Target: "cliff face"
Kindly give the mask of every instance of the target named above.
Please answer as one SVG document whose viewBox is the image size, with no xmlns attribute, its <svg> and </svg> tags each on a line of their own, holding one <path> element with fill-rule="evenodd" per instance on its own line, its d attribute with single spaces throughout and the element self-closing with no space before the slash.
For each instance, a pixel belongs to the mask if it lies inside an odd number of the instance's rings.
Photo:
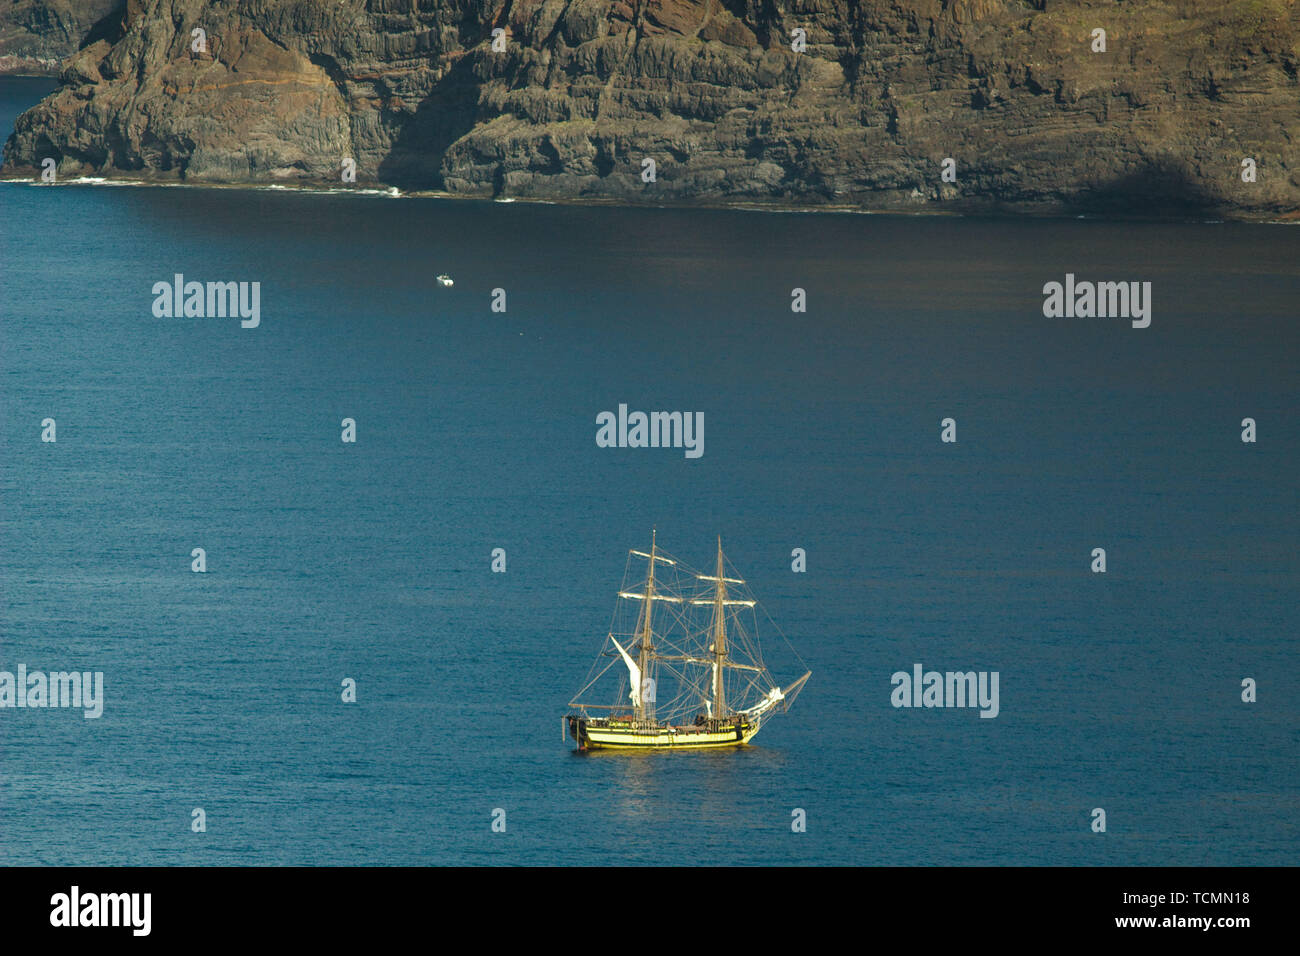
<svg viewBox="0 0 1300 956">
<path fill-rule="evenodd" d="M 0 73 L 56 74 L 61 60 L 74 53 L 96 24 L 120 5 L 116 0 L 11 0 L 0 5 Z"/>
<path fill-rule="evenodd" d="M 994 0 L 128 0 L 120 28 L 94 39 L 67 62 L 59 91 L 21 117 L 5 149 L 6 173 L 25 172 L 52 155 L 62 174 L 116 172 L 199 181 L 339 181 L 343 159 L 355 160 L 358 180 L 466 194 L 646 201 L 762 201 L 902 208 L 1176 209 L 1245 217 L 1287 215 L 1300 207 L 1300 9 L 1288 0 L 1146 0 L 1140 3 Z M 1257 162 L 1257 182 L 1241 181 L 1246 156 Z M 1106 30 L 1106 52 L 1093 52 L 1095 28 Z M 504 29 L 505 52 L 492 50 L 493 29 Z M 955 159 L 955 182 L 945 182 L 941 163 Z M 194 29 L 205 30 L 206 48 L 192 50 Z M 644 182 L 644 159 L 654 159 L 655 182 Z M 792 50 L 794 30 L 805 31 L 806 49 Z"/>
</svg>

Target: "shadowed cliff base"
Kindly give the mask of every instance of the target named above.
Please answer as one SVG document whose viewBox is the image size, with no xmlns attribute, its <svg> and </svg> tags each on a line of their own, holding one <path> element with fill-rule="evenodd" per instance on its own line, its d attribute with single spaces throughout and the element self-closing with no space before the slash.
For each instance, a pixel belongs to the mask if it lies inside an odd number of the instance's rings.
<svg viewBox="0 0 1300 956">
<path fill-rule="evenodd" d="M 1153 159 L 1140 168 L 1099 184 L 1084 187 L 1066 206 L 1067 211 L 1116 218 L 1162 218 L 1199 219 L 1231 213 L 1231 208 L 1222 195 L 1214 193 L 1204 182 L 1194 177 L 1185 165 L 1174 158 Z"/>
<path fill-rule="evenodd" d="M 467 57 L 455 61 L 448 72 L 439 80 L 430 94 L 421 101 L 414 114 L 401 125 L 391 148 L 377 166 L 376 175 L 377 181 L 407 190 L 443 190 L 444 182 L 441 164 L 449 146 L 474 128 L 477 120 L 479 85 Z"/>
</svg>

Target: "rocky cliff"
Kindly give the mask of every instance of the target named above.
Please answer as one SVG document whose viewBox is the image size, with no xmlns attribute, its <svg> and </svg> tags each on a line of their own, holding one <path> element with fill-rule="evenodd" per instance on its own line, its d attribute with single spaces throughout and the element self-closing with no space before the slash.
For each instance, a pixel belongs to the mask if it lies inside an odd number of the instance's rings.
<svg viewBox="0 0 1300 956">
<path fill-rule="evenodd" d="M 18 73 L 32 75 L 55 75 L 61 61 L 76 51 L 98 23 L 121 5 L 115 0 L 10 0 L 0 4 L 0 73 Z"/>
<path fill-rule="evenodd" d="M 864 208 L 1169 211 L 1247 217 L 1291 216 L 1300 206 L 1300 10 L 1288 0 L 1146 0 L 1139 2 L 1016 0 L 128 0 L 113 29 L 92 37 L 66 62 L 59 90 L 21 117 L 5 149 L 6 175 L 28 175 L 45 157 L 55 157 L 61 175 L 88 173 L 206 182 L 339 181 L 345 159 L 354 161 L 358 180 L 462 194 L 654 202 L 727 201 L 846 205 Z M 1243 181 L 1243 159 L 1255 161 L 1255 182 Z"/>
</svg>

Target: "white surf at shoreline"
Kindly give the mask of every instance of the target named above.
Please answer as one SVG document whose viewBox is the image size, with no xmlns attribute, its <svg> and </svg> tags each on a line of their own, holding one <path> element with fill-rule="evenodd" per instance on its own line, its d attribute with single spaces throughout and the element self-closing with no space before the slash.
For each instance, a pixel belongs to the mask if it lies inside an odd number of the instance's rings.
<svg viewBox="0 0 1300 956">
<path fill-rule="evenodd" d="M 1027 213 L 1016 215 L 1000 215 L 988 212 L 930 208 L 913 210 L 893 209 L 864 209 L 837 205 L 795 206 L 753 202 L 660 204 L 622 203 L 608 200 L 473 196 L 430 190 L 401 191 L 398 187 L 359 187 L 249 183 L 179 182 L 83 176 L 51 183 L 0 175 L 0 183 L 44 188 L 70 186 L 134 187 L 260 191 L 387 199 L 477 201 L 501 204 L 558 205 L 592 208 L 686 209 L 788 214 L 852 215 L 915 218 L 992 218 L 1005 220 L 1114 222 L 1147 221 L 1210 225 L 1236 224 L 1300 226 L 1300 219 L 1145 218 L 1115 219 L 1102 215 L 1059 212 Z"/>
</svg>

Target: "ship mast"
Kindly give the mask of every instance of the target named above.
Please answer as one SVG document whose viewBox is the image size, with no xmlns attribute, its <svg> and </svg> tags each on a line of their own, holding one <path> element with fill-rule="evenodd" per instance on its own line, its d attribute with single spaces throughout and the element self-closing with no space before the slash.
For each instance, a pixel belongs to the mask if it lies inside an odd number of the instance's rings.
<svg viewBox="0 0 1300 956">
<path fill-rule="evenodd" d="M 715 660 L 714 665 L 713 712 L 715 717 L 722 717 L 726 715 L 725 687 L 726 639 L 726 578 L 724 577 L 723 558 L 719 535 L 718 542 L 714 618 L 714 644 Z"/>
<path fill-rule="evenodd" d="M 744 585 L 744 580 L 724 577 L 725 564 L 719 535 L 718 542 L 716 576 L 696 575 L 699 580 L 712 583 L 714 587 L 713 599 L 699 599 L 691 602 L 696 605 L 713 605 L 713 615 L 712 630 L 713 634 L 712 659 L 703 659 L 699 663 L 709 662 L 713 667 L 712 692 L 712 701 L 707 703 L 710 707 L 712 717 L 727 717 L 725 685 L 725 674 L 728 667 L 744 667 L 751 670 L 762 670 L 758 667 L 729 663 L 726 627 L 727 607 L 732 606 L 754 607 L 755 601 L 746 599 L 736 600 L 728 599 L 726 585 L 730 583 Z"/>
<path fill-rule="evenodd" d="M 654 660 L 661 659 L 655 652 L 653 625 L 653 607 L 655 601 L 665 601 L 671 603 L 681 603 L 683 598 L 670 594 L 659 594 L 655 592 L 655 566 L 658 561 L 671 566 L 677 564 L 673 559 L 658 555 L 656 537 L 652 530 L 652 547 L 649 553 L 632 550 L 631 554 L 648 559 L 645 593 L 629 591 L 619 591 L 619 597 L 643 602 L 642 616 L 638 626 L 638 657 L 635 662 L 615 639 L 614 644 L 627 665 L 632 686 L 630 695 L 633 701 L 633 713 L 636 720 L 655 720 L 654 699 L 646 699 L 646 682 L 653 684 L 648 674 L 648 667 Z"/>
<path fill-rule="evenodd" d="M 653 704 L 646 701 L 644 692 L 646 680 L 647 666 L 653 654 L 652 612 L 654 597 L 654 586 L 655 564 L 657 554 L 656 547 L 656 529 L 652 529 L 652 543 L 646 587 L 644 609 L 644 625 L 641 637 L 638 659 L 639 672 L 642 686 L 637 689 L 634 712 L 635 718 L 639 720 L 653 719 Z"/>
</svg>

